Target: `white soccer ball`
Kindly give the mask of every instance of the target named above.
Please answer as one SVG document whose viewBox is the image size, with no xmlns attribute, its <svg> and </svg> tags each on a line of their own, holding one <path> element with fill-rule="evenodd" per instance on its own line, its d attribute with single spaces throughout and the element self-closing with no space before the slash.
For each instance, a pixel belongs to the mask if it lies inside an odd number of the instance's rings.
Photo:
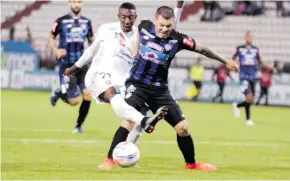
<svg viewBox="0 0 290 181">
<path fill-rule="evenodd" d="M 118 144 L 113 151 L 113 159 L 116 164 L 122 167 L 131 167 L 135 165 L 139 160 L 140 156 L 140 153 L 138 148 L 134 143 L 128 142 L 122 142 Z"/>
</svg>

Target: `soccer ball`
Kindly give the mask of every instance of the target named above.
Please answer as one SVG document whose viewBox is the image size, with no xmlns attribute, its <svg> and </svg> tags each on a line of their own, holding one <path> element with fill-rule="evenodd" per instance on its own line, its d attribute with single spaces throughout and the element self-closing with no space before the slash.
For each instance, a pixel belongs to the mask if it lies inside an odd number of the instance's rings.
<svg viewBox="0 0 290 181">
<path fill-rule="evenodd" d="M 138 161 L 140 157 L 140 153 L 138 148 L 134 143 L 128 142 L 121 142 L 114 148 L 113 153 L 113 159 L 116 164 L 122 167 L 131 167 L 135 165 Z"/>
</svg>

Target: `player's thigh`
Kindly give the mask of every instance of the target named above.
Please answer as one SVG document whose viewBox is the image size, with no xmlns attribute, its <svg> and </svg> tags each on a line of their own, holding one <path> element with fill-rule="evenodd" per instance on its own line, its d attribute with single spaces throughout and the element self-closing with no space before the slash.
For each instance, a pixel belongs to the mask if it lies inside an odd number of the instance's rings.
<svg viewBox="0 0 290 181">
<path fill-rule="evenodd" d="M 85 84 L 87 89 L 93 98 L 99 103 L 103 102 L 103 101 L 99 99 L 99 96 L 104 93 L 104 92 L 110 88 L 115 86 L 112 81 L 110 73 L 105 71 L 99 71 L 91 74 L 87 74 L 85 80 Z"/>
<path fill-rule="evenodd" d="M 155 94 L 149 99 L 148 104 L 154 114 L 160 107 L 165 106 L 169 109 L 168 110 L 167 114 L 164 119 L 173 127 L 174 127 L 179 123 L 185 119 L 184 115 L 179 105 L 175 99 L 171 94 L 169 90 L 165 90 L 165 91 Z"/>
<path fill-rule="evenodd" d="M 146 102 L 146 97 L 150 96 L 144 88 L 137 86 L 133 84 L 131 84 L 127 86 L 125 96 L 125 100 L 129 105 L 133 107 L 137 110 L 139 111 L 143 110 Z"/>
<path fill-rule="evenodd" d="M 65 86 L 67 89 L 66 88 L 67 96 L 69 104 L 74 105 L 78 105 L 80 102 L 80 94 L 81 94 L 77 84 L 76 77 L 74 76 L 67 78 L 68 82 L 66 80 L 65 82 Z"/>
<path fill-rule="evenodd" d="M 250 82 L 252 81 L 246 80 L 241 80 L 240 83 L 240 88 L 242 92 L 246 97 L 246 101 L 249 102 L 250 102 L 254 99 L 253 98 L 254 93 L 253 95 L 254 88 L 252 83 Z"/>
<path fill-rule="evenodd" d="M 88 70 L 88 66 L 86 64 L 85 66 L 80 69 L 80 70 L 75 73 L 77 84 L 82 91 L 85 87 L 85 77 Z"/>
</svg>

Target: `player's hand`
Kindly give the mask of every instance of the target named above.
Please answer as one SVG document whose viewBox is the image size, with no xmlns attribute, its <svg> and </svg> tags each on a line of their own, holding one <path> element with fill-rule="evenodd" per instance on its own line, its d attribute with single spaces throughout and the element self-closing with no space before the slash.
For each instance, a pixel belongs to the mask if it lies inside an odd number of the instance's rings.
<svg viewBox="0 0 290 181">
<path fill-rule="evenodd" d="M 227 61 L 225 65 L 228 69 L 237 73 L 238 72 L 240 72 L 239 66 L 238 66 L 237 62 L 233 60 L 228 60 L 230 61 Z"/>
<path fill-rule="evenodd" d="M 68 68 L 65 69 L 64 74 L 66 76 L 70 76 L 74 73 L 76 73 L 74 72 L 78 69 L 74 64 L 72 67 Z"/>
<path fill-rule="evenodd" d="M 184 1 L 177 1 L 176 7 L 178 8 L 182 8 L 184 3 Z"/>
<path fill-rule="evenodd" d="M 58 59 L 63 58 L 66 54 L 66 53 L 65 49 L 57 49 L 56 52 L 56 56 Z"/>
</svg>

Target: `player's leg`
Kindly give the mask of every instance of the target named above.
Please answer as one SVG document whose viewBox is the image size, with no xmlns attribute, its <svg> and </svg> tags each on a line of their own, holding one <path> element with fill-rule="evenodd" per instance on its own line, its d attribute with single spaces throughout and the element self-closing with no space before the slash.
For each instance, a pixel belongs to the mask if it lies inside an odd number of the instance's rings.
<svg viewBox="0 0 290 181">
<path fill-rule="evenodd" d="M 222 104 L 224 102 L 223 98 L 223 94 L 225 83 L 219 82 L 220 94 L 220 98 L 221 96 L 220 101 Z"/>
<path fill-rule="evenodd" d="M 59 98 L 61 98 L 64 102 L 69 104 L 73 106 L 78 105 L 80 101 L 80 94 L 77 86 L 76 77 L 74 76 L 71 77 L 63 76 L 64 69 L 68 66 L 61 64 L 59 66 L 59 71 L 60 87 L 55 88 L 52 92 L 50 101 L 53 106 L 55 106 Z"/>
<path fill-rule="evenodd" d="M 75 74 L 77 81 L 78 86 L 80 89 L 83 95 L 83 99 L 79 109 L 79 114 L 75 128 L 73 130 L 74 133 L 82 133 L 82 126 L 88 114 L 91 104 L 91 98 L 92 98 L 90 93 L 85 86 L 85 76 L 88 69 L 88 67 L 86 66 L 79 71 Z"/>
<path fill-rule="evenodd" d="M 133 129 L 130 132 L 128 136 L 126 141 L 129 142 L 136 143 L 141 135 L 142 135 L 143 130 L 140 124 L 135 124 Z M 151 113 L 151 111 L 149 107 L 145 105 L 144 104 L 143 108 L 141 108 L 140 112 L 145 116 L 149 117 Z M 153 126 L 155 126 L 154 124 Z"/>
<path fill-rule="evenodd" d="M 254 81 L 246 80 L 242 80 L 241 82 L 241 86 L 242 90 L 246 97 L 246 100 L 238 104 L 237 103 L 237 108 L 245 107 L 246 117 L 246 123 L 249 127 L 250 126 L 254 125 L 253 121 L 250 118 L 250 108 L 254 100 L 255 90 L 255 83 Z"/>
<path fill-rule="evenodd" d="M 260 101 L 263 97 L 265 93 L 263 87 L 264 86 L 260 86 L 260 94 L 258 99 L 256 103 L 256 105 L 259 105 L 260 103 Z"/>
<path fill-rule="evenodd" d="M 219 91 L 213 99 L 212 102 L 216 102 L 215 101 L 220 95 L 220 91 Z M 217 83 L 219 87 L 220 90 L 220 87 L 219 82 L 218 81 Z"/>
<path fill-rule="evenodd" d="M 126 140 L 130 131 L 131 131 L 134 125 L 127 120 L 123 120 L 120 127 L 119 127 L 114 136 L 109 150 L 108 153 L 107 157 L 104 162 L 100 165 L 98 167 L 102 169 L 111 169 L 113 166 L 112 155 L 113 151 L 117 144 Z M 126 96 L 126 102 L 130 105 L 137 109 L 139 111 L 141 111 L 141 108 L 144 106 L 147 95 L 143 91 L 131 86 L 129 86 L 127 90 Z M 156 120 L 164 119 L 163 118 L 165 114 L 165 113 L 163 108 L 159 108 L 156 112 L 151 118 L 152 118 L 150 123 Z M 144 127 L 141 123 L 141 126 L 144 130 Z M 134 123 L 137 124 L 139 123 Z"/>
<path fill-rule="evenodd" d="M 179 148 L 183 155 L 184 159 L 186 163 L 186 168 L 188 169 L 207 170 L 216 170 L 216 166 L 209 164 L 205 164 L 197 162 L 196 162 L 195 158 L 195 154 L 194 143 L 190 134 L 188 124 L 180 108 L 180 107 L 176 101 L 171 95 L 168 89 L 165 91 L 157 93 L 149 99 L 148 104 L 150 108 L 151 108 L 153 112 L 160 106 L 166 106 L 168 109 L 167 115 L 165 116 L 165 120 L 176 130 L 177 134 L 177 141 Z"/>
<path fill-rule="evenodd" d="M 268 106 L 268 93 L 269 87 L 264 87 L 265 97 L 266 95 L 266 100 L 265 105 Z"/>
<path fill-rule="evenodd" d="M 247 101 L 243 101 L 239 103 L 235 103 L 235 101 L 232 105 L 235 117 L 240 117 L 240 109 L 241 107 L 245 107 L 247 103 Z M 249 92 L 250 88 L 249 88 L 250 86 L 248 80 L 240 80 L 240 87 L 243 94 L 247 95 Z"/>
</svg>

